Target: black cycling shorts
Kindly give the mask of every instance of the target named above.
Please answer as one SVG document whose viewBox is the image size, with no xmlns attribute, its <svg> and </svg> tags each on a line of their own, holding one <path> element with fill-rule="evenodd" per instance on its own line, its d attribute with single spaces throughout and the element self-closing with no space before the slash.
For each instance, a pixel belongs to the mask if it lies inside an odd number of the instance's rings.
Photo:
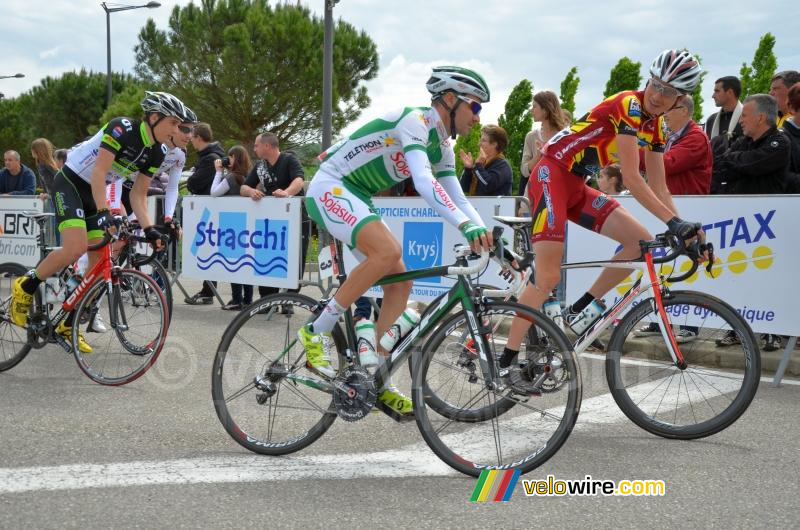
<svg viewBox="0 0 800 530">
<path fill-rule="evenodd" d="M 91 185 L 82 179 L 67 168 L 63 168 L 55 175 L 52 191 L 58 229 L 62 233 L 64 229 L 77 227 L 85 229 L 89 240 L 103 237 L 104 231 L 97 224 L 98 217 L 97 208 L 92 194 Z"/>
</svg>

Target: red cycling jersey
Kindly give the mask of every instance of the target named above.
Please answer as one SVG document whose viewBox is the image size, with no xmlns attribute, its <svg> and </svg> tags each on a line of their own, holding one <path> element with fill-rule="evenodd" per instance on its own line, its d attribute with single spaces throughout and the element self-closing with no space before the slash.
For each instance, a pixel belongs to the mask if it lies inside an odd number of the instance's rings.
<svg viewBox="0 0 800 530">
<path fill-rule="evenodd" d="M 664 152 L 665 138 L 663 124 L 663 117 L 649 117 L 644 114 L 643 107 L 644 91 L 625 91 L 609 97 L 572 125 L 553 136 L 545 146 L 544 155 L 551 158 L 573 173 L 582 177 L 589 177 L 607 165 L 618 161 L 616 138 L 617 134 L 636 135 L 640 147 L 657 152 Z"/>
</svg>

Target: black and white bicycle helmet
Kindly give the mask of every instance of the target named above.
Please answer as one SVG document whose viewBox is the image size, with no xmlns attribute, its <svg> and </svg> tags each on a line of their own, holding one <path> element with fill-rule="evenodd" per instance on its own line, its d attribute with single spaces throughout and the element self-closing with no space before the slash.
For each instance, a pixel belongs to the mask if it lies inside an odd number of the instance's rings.
<svg viewBox="0 0 800 530">
<path fill-rule="evenodd" d="M 482 76 L 470 69 L 452 66 L 441 66 L 434 68 L 431 76 L 427 81 L 426 86 L 431 95 L 435 98 L 440 96 L 448 91 L 452 91 L 461 94 L 475 97 L 480 103 L 485 103 L 490 101 L 490 92 L 488 86 Z"/>
<path fill-rule="evenodd" d="M 700 81 L 702 72 L 702 69 L 698 61 L 689 52 L 667 49 L 660 53 L 653 62 L 650 68 L 650 72 L 652 76 L 686 94 L 691 93 Z"/>
<path fill-rule="evenodd" d="M 156 92 L 146 91 L 144 100 L 142 101 L 141 106 L 145 113 L 157 112 L 165 116 L 175 117 L 186 123 L 193 123 L 197 122 L 197 115 L 180 100 L 171 94 L 164 92 Z"/>
</svg>

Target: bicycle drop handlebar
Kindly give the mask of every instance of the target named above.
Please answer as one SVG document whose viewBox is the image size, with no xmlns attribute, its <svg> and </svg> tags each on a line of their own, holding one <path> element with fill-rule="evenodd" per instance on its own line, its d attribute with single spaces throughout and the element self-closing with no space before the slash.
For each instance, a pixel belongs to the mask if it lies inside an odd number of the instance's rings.
<svg viewBox="0 0 800 530">
<path fill-rule="evenodd" d="M 691 258 L 692 266 L 681 275 L 668 277 L 664 280 L 675 283 L 686 280 L 696 272 L 700 264 L 700 260 L 705 252 L 708 252 L 706 271 L 710 274 L 714 263 L 714 249 L 713 244 L 700 241 L 700 237 L 696 237 L 688 243 L 670 232 L 666 232 L 662 234 L 657 234 L 653 241 L 640 241 L 641 253 L 658 248 L 667 248 L 671 249 L 663 256 L 653 258 L 653 264 L 659 264 L 673 261 L 682 255 Z M 701 226 L 698 222 L 694 227 L 699 231 Z"/>
</svg>

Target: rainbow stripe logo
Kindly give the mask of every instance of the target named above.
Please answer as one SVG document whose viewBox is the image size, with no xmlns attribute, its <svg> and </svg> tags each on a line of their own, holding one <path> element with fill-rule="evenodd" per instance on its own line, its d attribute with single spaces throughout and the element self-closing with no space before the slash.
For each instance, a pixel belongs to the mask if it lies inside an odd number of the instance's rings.
<svg viewBox="0 0 800 530">
<path fill-rule="evenodd" d="M 469 501 L 509 501 L 518 481 L 521 472 L 519 470 L 511 471 L 483 470 Z"/>
</svg>

